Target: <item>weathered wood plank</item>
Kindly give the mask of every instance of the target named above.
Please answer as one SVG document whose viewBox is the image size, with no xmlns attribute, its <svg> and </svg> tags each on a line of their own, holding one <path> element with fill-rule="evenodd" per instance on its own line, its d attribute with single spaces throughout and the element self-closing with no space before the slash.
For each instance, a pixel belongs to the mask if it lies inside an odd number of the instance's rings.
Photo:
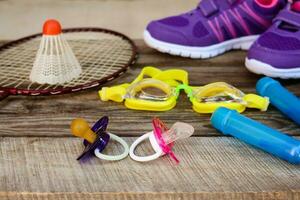
<svg viewBox="0 0 300 200">
<path fill-rule="evenodd" d="M 258 193 L 254 192 L 247 192 L 239 193 L 229 192 L 207 193 L 176 193 L 172 192 L 166 193 L 153 193 L 149 192 L 145 193 L 129 193 L 119 192 L 99 193 L 101 192 L 89 193 L 76 192 L 72 193 L 35 193 L 21 192 L 17 194 L 8 192 L 0 193 L 0 199 L 17 200 L 29 200 L 33 199 L 38 200 L 98 200 L 135 200 L 146 199 L 165 200 L 221 200 L 236 200 L 234 199 L 241 200 L 239 199 L 246 200 L 299 200 L 300 198 L 298 192 L 294 191 L 281 192 L 277 192 L 262 192 Z"/>
<path fill-rule="evenodd" d="M 195 127 L 197 136 L 215 136 L 219 134 L 209 125 L 209 115 L 201 115 L 193 112 L 187 98 L 183 94 L 174 110 L 162 113 L 127 110 L 123 105 L 111 102 L 99 102 L 97 95 L 97 89 L 67 95 L 43 97 L 34 97 L 12 96 L 0 102 L 0 199 L 209 199 L 300 199 L 300 184 L 299 168 L 250 147 L 232 138 L 222 137 L 194 137 L 178 144 L 175 149 L 182 160 L 181 165 L 173 167 L 167 157 L 147 164 L 136 163 L 128 158 L 121 162 L 105 162 L 95 159 L 80 165 L 75 159 L 82 149 L 80 139 L 70 138 L 69 125 L 72 119 L 76 117 L 85 117 L 90 123 L 103 115 L 109 115 L 111 120 L 110 130 L 121 135 L 128 136 L 140 135 L 151 128 L 150 120 L 154 116 L 158 116 L 170 125 L 178 120 L 190 123 Z M 236 86 L 246 92 L 254 92 L 255 83 L 259 77 L 248 72 L 243 65 L 244 52 L 237 51 L 209 60 L 192 60 L 161 54 L 145 46 L 144 42 L 138 41 L 141 56 L 137 64 L 125 75 L 109 85 L 131 81 L 139 72 L 142 66 L 150 64 L 164 68 L 181 67 L 189 71 L 191 84 L 200 85 L 215 81 L 226 81 Z M 292 135 L 299 135 L 299 127 L 283 116 L 273 108 L 266 113 L 250 110 L 244 114 Z M 300 96 L 299 81 L 285 81 L 291 90 Z M 139 150 L 145 152 L 150 151 L 149 146 L 144 146 Z M 126 138 L 127 142 L 132 143 L 134 138 Z M 113 148 L 113 152 L 119 151 Z"/>
<path fill-rule="evenodd" d="M 90 123 L 94 122 L 98 118 L 104 115 L 108 115 L 111 119 L 110 130 L 119 134 L 132 136 L 141 134 L 151 129 L 151 117 L 157 116 L 164 120 L 170 125 L 177 121 L 183 121 L 192 124 L 196 129 L 195 135 L 211 136 L 219 134 L 210 126 L 209 115 L 202 115 L 194 112 L 190 103 L 184 94 L 181 96 L 175 109 L 164 113 L 154 112 L 135 111 L 126 109 L 122 104 L 111 102 L 101 102 L 97 95 L 97 89 L 91 89 L 91 90 L 65 95 L 42 97 L 12 96 L 0 102 L 0 136 L 69 136 L 69 125 L 73 118 L 80 117 L 86 118 Z M 144 42 L 137 40 L 140 53 L 140 58 L 137 63 L 125 75 L 106 85 L 112 85 L 132 81 L 140 71 L 143 66 L 148 65 L 158 66 L 164 69 L 175 67 L 185 69 L 189 72 L 191 85 L 202 85 L 217 81 L 225 81 L 239 88 L 247 93 L 251 92 L 255 92 L 255 84 L 259 77 L 248 72 L 243 65 L 244 52 L 236 51 L 208 60 L 193 60 L 162 54 L 145 46 Z M 293 123 L 281 114 L 275 109 L 271 107 L 267 113 L 249 109 L 245 114 L 253 119 L 258 120 L 284 132 L 293 135 L 300 135 L 300 127 Z M 286 86 L 298 95 L 300 95 L 300 81 L 295 80 L 291 81 L 283 81 Z"/>
<path fill-rule="evenodd" d="M 147 199 L 164 200 L 210 200 L 233 200 L 237 199 L 248 200 L 300 200 L 299 195 L 296 191 L 286 192 L 277 192 L 263 192 L 259 193 L 249 192 L 237 193 L 229 192 L 207 193 L 175 193 L 171 192 L 169 193 L 149 193 L 151 192 L 143 193 L 123 193 L 118 192 L 112 193 L 113 192 L 107 193 L 81 193 L 77 192 L 73 193 L 29 193 L 21 192 L 17 194 L 5 192 L 6 193 L 0 193 L 0 198 L 4 199 L 13 200 L 29 200 L 33 199 L 38 200 L 98 200 L 124 200 L 122 199 L 131 200 Z"/>
<path fill-rule="evenodd" d="M 18 198 L 23 199 L 55 199 L 59 198 L 74 199 L 94 199 L 98 198 L 135 199 L 141 198 L 150 199 L 216 199 L 220 198 L 227 199 L 298 199 L 300 192 L 300 168 L 287 163 L 246 145 L 232 138 L 221 137 L 217 138 L 197 138 L 189 139 L 177 143 L 175 150 L 181 160 L 181 164 L 176 166 L 166 157 L 147 163 L 137 163 L 128 158 L 120 162 L 107 162 L 96 159 L 92 159 L 84 163 L 78 163 L 75 159 L 82 149 L 82 145 L 80 139 L 66 138 L 20 138 L 2 137 L 0 143 L 0 198 L 14 199 Z M 143 155 L 151 151 L 149 145 L 144 145 L 138 149 L 138 153 Z M 119 152 L 116 147 L 110 146 L 108 150 L 114 153 Z M 132 143 L 134 138 L 126 138 L 127 142 Z"/>
<path fill-rule="evenodd" d="M 0 112 L 0 136 L 70 136 L 69 125 L 74 118 L 81 117 L 86 119 L 91 123 L 95 122 L 98 118 L 107 114 L 110 118 L 109 130 L 116 133 L 129 136 L 140 135 L 151 129 L 151 120 L 153 116 L 158 116 L 170 126 L 177 121 L 182 121 L 192 124 L 196 130 L 195 135 L 201 135 L 205 136 L 218 135 L 217 131 L 212 128 L 210 124 L 210 115 L 197 113 L 192 110 L 191 105 L 186 97 L 180 98 L 177 107 L 170 111 L 166 112 L 153 112 L 137 111 L 126 109 L 124 105 L 112 102 L 100 102 L 95 90 L 90 91 L 86 91 L 74 94 L 48 97 L 22 97 L 20 96 L 10 97 L 0 102 L 1 107 Z M 299 135 L 300 131 L 299 127 L 273 108 L 271 108 L 266 114 L 255 110 L 246 111 L 246 115 L 291 135 Z"/>
</svg>

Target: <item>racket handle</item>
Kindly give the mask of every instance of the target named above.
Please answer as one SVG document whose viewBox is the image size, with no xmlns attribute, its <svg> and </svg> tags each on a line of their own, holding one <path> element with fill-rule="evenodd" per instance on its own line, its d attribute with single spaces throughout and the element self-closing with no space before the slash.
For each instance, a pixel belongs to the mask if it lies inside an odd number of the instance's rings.
<svg viewBox="0 0 300 200">
<path fill-rule="evenodd" d="M 272 105 L 273 105 L 283 113 L 297 123 L 300 124 L 300 99 L 281 85 L 279 82 L 273 79 L 268 77 L 264 77 L 258 81 L 256 88 L 258 93 L 263 96 L 265 96 L 269 98 Z"/>
<path fill-rule="evenodd" d="M 293 164 L 300 164 L 300 141 L 295 139 L 292 137 L 282 133 L 258 122 L 244 116 L 240 114 L 235 111 L 224 108 L 219 108 L 213 113 L 211 120 L 212 125 L 221 132 L 226 135 L 231 135 L 249 144 L 261 149 Z"/>
<path fill-rule="evenodd" d="M 2 90 L 0 90 L 0 101 L 6 98 L 10 95 L 9 92 Z"/>
</svg>

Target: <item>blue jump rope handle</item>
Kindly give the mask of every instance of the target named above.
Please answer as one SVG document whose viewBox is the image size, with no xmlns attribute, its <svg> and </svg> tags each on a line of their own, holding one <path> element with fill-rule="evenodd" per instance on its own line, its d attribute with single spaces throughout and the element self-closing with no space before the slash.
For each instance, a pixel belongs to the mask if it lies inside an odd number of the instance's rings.
<svg viewBox="0 0 300 200">
<path fill-rule="evenodd" d="M 218 108 L 213 114 L 211 120 L 212 125 L 221 132 L 226 135 L 231 135 L 249 144 L 261 149 L 274 155 L 293 164 L 300 164 L 300 141 L 293 138 L 269 127 L 251 119 L 244 116 L 235 111 L 224 108 Z"/>
<path fill-rule="evenodd" d="M 285 88 L 277 81 L 273 79 L 268 77 L 264 77 L 258 81 L 256 88 L 258 93 L 262 96 L 267 97 L 270 99 L 271 104 L 297 123 L 300 124 L 300 102 L 299 98 Z"/>
</svg>

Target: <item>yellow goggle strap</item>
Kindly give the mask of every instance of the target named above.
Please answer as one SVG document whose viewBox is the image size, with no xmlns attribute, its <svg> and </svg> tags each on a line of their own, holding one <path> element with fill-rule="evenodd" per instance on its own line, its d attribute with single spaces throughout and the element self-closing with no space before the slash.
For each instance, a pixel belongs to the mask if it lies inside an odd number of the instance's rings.
<svg viewBox="0 0 300 200">
<path fill-rule="evenodd" d="M 129 84 L 124 84 L 120 85 L 111 87 L 103 87 L 98 93 L 102 101 L 107 101 L 111 100 L 117 102 L 123 102 L 125 96 L 127 91 L 126 90 L 129 86 Z"/>
<path fill-rule="evenodd" d="M 145 75 L 146 76 L 150 78 L 153 78 L 159 74 L 163 72 L 159 69 L 154 67 L 148 66 L 146 67 L 144 67 L 140 73 L 130 85 L 131 85 L 140 81 L 144 79 Z"/>
<path fill-rule="evenodd" d="M 243 98 L 244 101 L 247 102 L 247 107 L 252 108 L 256 108 L 261 110 L 262 111 L 266 111 L 268 108 L 270 101 L 269 103 L 269 98 L 265 97 L 262 97 L 255 94 L 246 94 Z"/>
<path fill-rule="evenodd" d="M 171 86 L 175 87 L 181 84 L 189 85 L 188 84 L 188 74 L 185 70 L 175 69 L 169 69 L 171 70 L 167 70 L 163 71 L 152 78 L 163 81 L 167 83 Z"/>
<path fill-rule="evenodd" d="M 184 84 L 188 84 L 188 74 L 185 70 L 175 69 L 171 69 L 163 71 L 157 68 L 149 66 L 145 67 L 144 67 L 141 72 L 137 77 L 131 84 L 137 83 L 138 82 L 144 79 L 145 76 L 147 76 L 154 79 L 160 80 L 165 82 L 171 86 L 176 86 L 182 83 Z"/>
<path fill-rule="evenodd" d="M 148 66 L 149 67 L 144 67 L 141 72 L 132 83 L 128 84 L 129 83 L 111 87 L 103 87 L 99 92 L 100 100 L 105 101 L 111 100 L 117 102 L 121 102 L 123 101 L 127 91 L 126 90 L 129 86 L 138 82 L 144 79 L 145 76 L 155 79 L 163 81 L 171 86 L 175 87 L 182 83 L 188 84 L 188 74 L 186 71 L 177 69 L 172 69 L 163 71 L 159 69 L 154 67 Z"/>
</svg>

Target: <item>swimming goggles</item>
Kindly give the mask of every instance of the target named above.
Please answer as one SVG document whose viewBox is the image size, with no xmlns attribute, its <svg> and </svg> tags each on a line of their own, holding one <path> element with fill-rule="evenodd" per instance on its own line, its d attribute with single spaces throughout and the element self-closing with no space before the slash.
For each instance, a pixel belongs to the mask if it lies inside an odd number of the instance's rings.
<svg viewBox="0 0 300 200">
<path fill-rule="evenodd" d="M 211 113 L 220 107 L 224 107 L 242 112 L 247 108 L 254 108 L 266 111 L 269 104 L 269 99 L 253 94 L 245 94 L 238 89 L 224 82 L 219 82 L 213 83 L 203 86 L 188 86 L 188 74 L 185 70 L 177 69 L 171 69 L 163 71 L 154 67 L 144 67 L 141 72 L 133 82 L 111 87 L 103 87 L 99 92 L 100 99 L 103 101 L 107 101 L 111 100 L 117 102 L 124 102 L 125 106 L 130 109 L 156 111 L 168 111 L 176 106 L 178 96 L 182 90 L 186 93 L 193 106 L 194 111 L 201 113 Z"/>
</svg>

